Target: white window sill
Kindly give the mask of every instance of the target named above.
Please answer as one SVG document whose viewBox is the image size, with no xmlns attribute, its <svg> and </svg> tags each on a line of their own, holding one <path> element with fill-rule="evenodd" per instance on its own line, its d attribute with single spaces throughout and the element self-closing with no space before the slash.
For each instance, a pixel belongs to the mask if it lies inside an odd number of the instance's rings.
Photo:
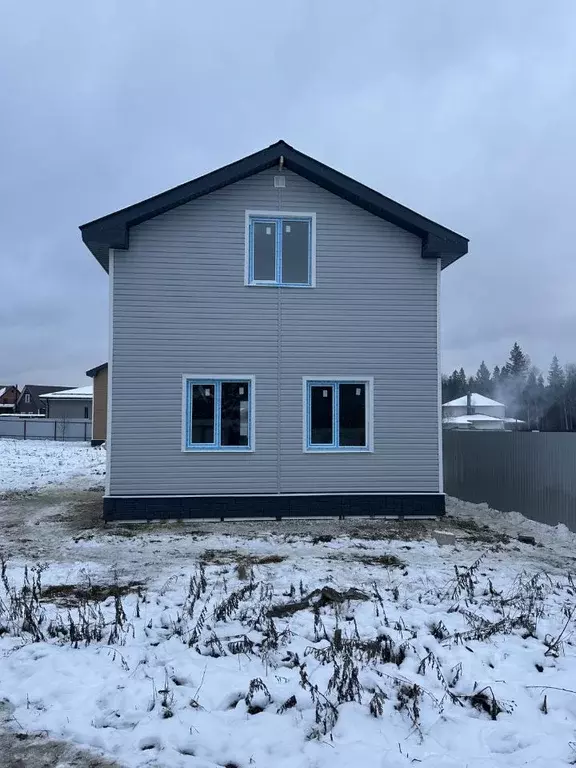
<svg viewBox="0 0 576 768">
<path fill-rule="evenodd" d="M 254 448 L 239 447 L 235 448 L 230 447 L 224 448 L 205 448 L 187 447 L 182 449 L 182 453 L 208 453 L 217 454 L 222 453 L 233 454 L 254 453 Z"/>
<path fill-rule="evenodd" d="M 307 448 L 303 450 L 303 453 L 310 454 L 315 454 L 319 453 L 324 454 L 352 454 L 373 453 L 375 449 L 371 448 L 317 448 Z"/>
<path fill-rule="evenodd" d="M 245 283 L 245 287 L 257 287 L 280 288 L 289 288 L 296 289 L 300 288 L 305 289 L 315 288 L 316 286 L 313 284 L 285 284 L 281 283 L 261 282 L 251 282 L 249 283 Z"/>
</svg>

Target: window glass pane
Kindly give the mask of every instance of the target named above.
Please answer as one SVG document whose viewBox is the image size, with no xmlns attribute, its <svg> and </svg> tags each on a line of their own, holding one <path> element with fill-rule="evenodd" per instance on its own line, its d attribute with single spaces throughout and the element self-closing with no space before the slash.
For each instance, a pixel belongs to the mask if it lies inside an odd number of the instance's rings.
<svg viewBox="0 0 576 768">
<path fill-rule="evenodd" d="M 285 219 L 282 222 L 282 283 L 308 284 L 309 280 L 309 232 L 310 222 Z"/>
<path fill-rule="evenodd" d="M 333 443 L 333 387 L 329 385 L 323 386 L 315 385 L 310 387 L 310 405 L 311 409 L 310 420 L 310 440 L 311 444 L 321 444 L 328 445 Z"/>
<path fill-rule="evenodd" d="M 366 384 L 339 384 L 339 446 L 366 446 Z"/>
<path fill-rule="evenodd" d="M 260 280 L 274 281 L 276 277 L 276 222 L 260 222 L 256 221 L 252 223 L 253 235 L 253 279 Z"/>
<path fill-rule="evenodd" d="M 214 444 L 214 414 L 215 388 L 213 384 L 194 384 L 192 387 L 192 443 L 197 444 Z"/>
<path fill-rule="evenodd" d="M 221 386 L 221 446 L 248 446 L 248 410 L 249 382 L 232 383 L 224 381 Z"/>
</svg>

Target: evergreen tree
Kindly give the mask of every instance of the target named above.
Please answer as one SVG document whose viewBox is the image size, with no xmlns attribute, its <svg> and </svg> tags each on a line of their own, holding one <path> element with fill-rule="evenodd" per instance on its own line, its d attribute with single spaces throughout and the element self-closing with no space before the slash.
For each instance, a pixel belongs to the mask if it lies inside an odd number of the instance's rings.
<svg viewBox="0 0 576 768">
<path fill-rule="evenodd" d="M 442 399 L 443 403 L 451 401 L 460 397 L 466 393 L 466 376 L 464 371 L 461 368 L 460 371 L 455 370 L 447 377 L 443 377 L 442 384 Z"/>
<path fill-rule="evenodd" d="M 509 360 L 501 371 L 500 380 L 499 395 L 507 407 L 508 411 L 508 415 L 517 418 L 521 418 L 525 408 L 524 393 L 528 371 L 530 363 L 529 358 L 525 355 L 517 342 L 515 342 L 510 352 Z"/>
<path fill-rule="evenodd" d="M 565 431 L 569 429 L 571 420 L 569 417 L 566 386 L 566 375 L 555 354 L 548 371 L 548 386 L 546 392 L 546 410 L 541 421 L 540 428 L 549 431 Z"/>
<path fill-rule="evenodd" d="M 548 373 L 548 385 L 554 396 L 559 395 L 565 386 L 565 375 L 563 370 L 556 355 L 554 355 Z"/>
<path fill-rule="evenodd" d="M 492 381 L 489 370 L 486 365 L 484 360 L 483 360 L 476 374 L 473 384 L 474 391 L 479 393 L 488 397 L 492 397 Z"/>
<path fill-rule="evenodd" d="M 532 366 L 528 373 L 522 396 L 523 406 L 519 416 L 522 420 L 526 422 L 527 427 L 531 429 L 537 429 L 545 407 L 545 389 L 542 375 L 535 366 Z"/>
<path fill-rule="evenodd" d="M 508 382 L 510 378 L 510 369 L 506 365 L 501 368 L 498 380 L 498 384 L 501 386 L 507 386 Z"/>
<path fill-rule="evenodd" d="M 442 373 L 441 379 L 442 403 L 447 403 L 450 399 L 450 378 L 446 375 Z"/>
<path fill-rule="evenodd" d="M 565 374 L 564 400 L 565 406 L 565 426 L 568 431 L 576 431 L 576 365 L 572 364 L 566 365 Z"/>
<path fill-rule="evenodd" d="M 505 367 L 508 372 L 509 377 L 516 380 L 521 379 L 525 379 L 527 375 L 530 363 L 529 358 L 525 355 L 517 342 L 515 342 L 510 352 L 509 360 Z"/>
<path fill-rule="evenodd" d="M 458 380 L 461 394 L 459 396 L 467 394 L 468 388 L 468 380 L 465 372 L 462 366 L 458 373 Z"/>
</svg>

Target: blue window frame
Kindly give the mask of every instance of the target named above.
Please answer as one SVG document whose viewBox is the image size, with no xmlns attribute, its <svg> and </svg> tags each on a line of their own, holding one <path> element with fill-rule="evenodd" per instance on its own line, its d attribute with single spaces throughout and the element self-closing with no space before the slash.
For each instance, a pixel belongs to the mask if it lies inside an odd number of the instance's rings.
<svg viewBox="0 0 576 768">
<path fill-rule="evenodd" d="M 247 235 L 246 284 L 252 285 L 288 287 L 313 287 L 315 282 L 315 214 L 277 213 L 269 213 L 247 212 Z"/>
<path fill-rule="evenodd" d="M 184 376 L 184 401 L 183 450 L 203 452 L 217 451 L 230 452 L 248 452 L 254 450 L 254 425 L 253 418 L 254 380 L 253 376 L 233 377 L 198 377 Z"/>
<path fill-rule="evenodd" d="M 365 452 L 372 451 L 372 385 L 372 378 L 352 379 L 318 379 L 304 378 L 304 452 Z"/>
</svg>

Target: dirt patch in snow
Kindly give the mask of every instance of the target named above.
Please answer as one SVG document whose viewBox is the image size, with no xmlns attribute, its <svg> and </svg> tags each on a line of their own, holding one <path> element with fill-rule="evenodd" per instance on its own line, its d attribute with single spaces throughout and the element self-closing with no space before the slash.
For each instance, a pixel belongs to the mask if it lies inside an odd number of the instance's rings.
<svg viewBox="0 0 576 768">
<path fill-rule="evenodd" d="M 85 585 L 59 584 L 50 585 L 42 589 L 41 601 L 48 602 L 64 607 L 72 607 L 94 601 L 101 602 L 111 597 L 122 597 L 128 594 L 140 591 L 144 583 L 135 581 L 127 584 L 89 584 Z"/>
<path fill-rule="evenodd" d="M 40 735 L 22 733 L 0 732 L 0 768 L 121 768 L 120 764 L 98 756 L 90 752 L 71 746 L 69 743 L 48 739 Z"/>
<path fill-rule="evenodd" d="M 39 733 L 27 732 L 21 729 L 14 729 L 20 725 L 14 718 L 14 705 L 7 699 L 0 699 L 0 768 L 121 768 L 120 764 L 100 756 L 87 750 L 76 747 L 67 742 L 49 739 L 45 733 Z"/>
<path fill-rule="evenodd" d="M 359 555 L 354 558 L 358 561 L 367 565 L 374 565 L 388 568 L 401 567 L 405 565 L 401 559 L 395 555 L 386 554 L 384 555 Z"/>
<path fill-rule="evenodd" d="M 254 555 L 238 550 L 219 550 L 207 549 L 200 555 L 201 562 L 213 565 L 223 565 L 233 563 L 240 563 L 247 567 L 257 565 L 276 564 L 284 561 L 287 557 L 273 554 L 267 555 Z"/>
</svg>

